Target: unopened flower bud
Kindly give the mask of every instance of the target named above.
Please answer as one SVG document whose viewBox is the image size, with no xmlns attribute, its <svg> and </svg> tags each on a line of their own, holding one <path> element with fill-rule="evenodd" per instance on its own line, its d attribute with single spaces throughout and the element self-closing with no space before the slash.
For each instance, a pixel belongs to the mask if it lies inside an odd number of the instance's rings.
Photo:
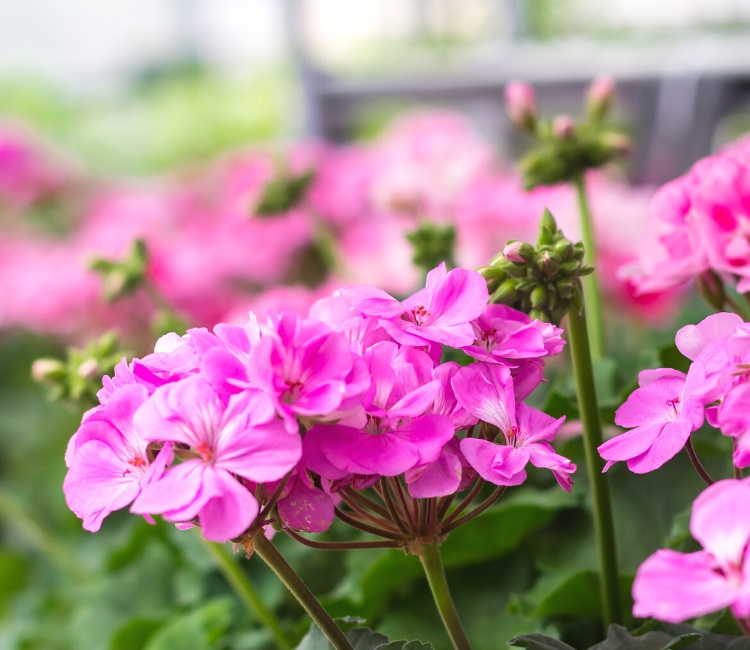
<svg viewBox="0 0 750 650">
<path fill-rule="evenodd" d="M 53 382 L 65 376 L 65 366 L 61 361 L 54 359 L 46 358 L 42 358 L 34 361 L 31 368 L 31 373 L 32 377 L 35 381 L 44 383 Z"/>
<path fill-rule="evenodd" d="M 611 107 L 614 96 L 616 84 L 614 78 L 608 75 L 603 75 L 596 78 L 590 85 L 586 94 L 586 110 L 591 120 L 595 122 L 600 122 L 608 113 Z"/>
<path fill-rule="evenodd" d="M 570 139 L 575 135 L 576 127 L 575 121 L 573 117 L 566 114 L 555 116 L 553 121 L 552 128 L 554 135 L 559 139 L 565 140 Z"/>
<path fill-rule="evenodd" d="M 100 372 L 97 360 L 93 358 L 88 358 L 80 364 L 77 370 L 77 374 L 84 379 L 94 379 Z"/>
<path fill-rule="evenodd" d="M 532 133 L 535 129 L 538 115 L 537 111 L 535 94 L 533 88 L 527 83 L 518 81 L 514 81 L 507 84 L 505 88 L 505 96 L 507 112 L 512 122 L 517 126 Z"/>
<path fill-rule="evenodd" d="M 632 140 L 623 134 L 612 131 L 607 131 L 600 136 L 601 143 L 611 151 L 613 156 L 629 155 L 633 149 L 633 145 Z"/>
<path fill-rule="evenodd" d="M 515 241 L 511 241 L 503 248 L 503 254 L 506 259 L 511 262 L 518 265 L 522 265 L 530 261 L 534 255 L 534 247 L 525 242 Z"/>
</svg>

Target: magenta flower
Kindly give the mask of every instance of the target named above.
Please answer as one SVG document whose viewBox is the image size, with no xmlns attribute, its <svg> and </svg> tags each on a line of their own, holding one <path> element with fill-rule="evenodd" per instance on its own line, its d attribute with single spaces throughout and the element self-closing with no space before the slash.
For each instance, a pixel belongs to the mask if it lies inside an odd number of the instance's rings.
<svg viewBox="0 0 750 650">
<path fill-rule="evenodd" d="M 365 405 L 368 420 L 363 428 L 338 425 L 321 425 L 313 427 L 304 438 L 305 462 L 309 468 L 327 478 L 340 479 L 346 474 L 396 476 L 416 466 L 436 461 L 446 443 L 453 437 L 454 427 L 447 415 L 427 414 L 440 388 L 440 380 L 429 381 L 412 390 L 414 376 L 420 372 L 419 365 L 430 358 L 424 353 L 420 353 L 422 361 L 410 362 L 402 357 L 396 344 L 383 341 L 373 346 L 365 357 L 374 383 L 368 394 L 370 403 Z M 325 463 L 310 465 L 322 457 Z M 329 475 L 332 466 L 337 470 L 334 475 Z"/>
<path fill-rule="evenodd" d="M 633 586 L 634 607 L 633 614 L 638 617 L 652 617 L 672 623 L 677 623 L 722 609 L 729 606 L 738 619 L 748 621 L 750 617 L 750 554 L 747 549 L 750 538 L 750 518 L 747 505 L 750 500 L 750 481 L 722 480 L 708 487 L 693 503 L 690 527 L 691 535 L 702 545 L 704 550 L 687 554 L 669 550 L 659 550 L 642 564 L 637 573 Z"/>
<path fill-rule="evenodd" d="M 483 421 L 498 427 L 505 444 L 497 444 L 489 440 L 474 438 L 464 438 L 460 444 L 460 449 L 467 461 L 482 478 L 497 485 L 513 486 L 522 484 L 526 478 L 525 466 L 530 462 L 537 467 L 550 469 L 560 485 L 568 492 L 573 488 L 570 474 L 576 470 L 575 464 L 555 452 L 550 444 L 565 418 L 555 419 L 522 403 L 516 404 L 510 372 L 507 367 L 485 364 L 476 364 L 462 369 L 453 379 L 453 386 L 459 403 Z"/>
<path fill-rule="evenodd" d="M 533 320 L 521 312 L 503 305 L 488 305 L 482 314 L 472 323 L 475 334 L 475 342 L 471 345 L 463 348 L 464 352 L 481 361 L 506 365 L 512 368 L 518 366 L 525 360 L 559 354 L 565 344 L 561 336 L 563 330 L 549 323 Z"/>
<path fill-rule="evenodd" d="M 151 463 L 147 448 L 148 443 L 133 426 L 133 415 L 148 397 L 148 391 L 144 386 L 130 385 L 119 389 L 109 395 L 107 403 L 94 411 L 83 422 L 80 428 L 71 440 L 66 457 L 69 469 L 63 485 L 66 501 L 71 510 L 83 520 L 83 527 L 92 532 L 98 531 L 104 518 L 109 514 L 130 504 L 140 493 L 147 480 L 146 475 Z M 169 452 L 165 449 L 161 460 L 165 460 Z"/>
<path fill-rule="evenodd" d="M 660 467 L 678 453 L 685 445 L 691 433 L 702 426 L 705 417 L 706 381 L 705 365 L 697 362 L 692 364 L 687 375 L 676 370 L 666 369 L 642 372 L 639 376 L 639 386 L 616 412 L 615 423 L 620 426 L 633 429 L 602 444 L 598 449 L 600 455 L 607 461 L 604 471 L 617 461 L 627 461 L 628 468 L 635 473 L 647 473 Z"/>
<path fill-rule="evenodd" d="M 144 514 L 161 514 L 170 522 L 189 523 L 197 518 L 207 539 L 223 542 L 238 536 L 250 526 L 259 511 L 257 500 L 237 477 L 260 483 L 279 480 L 297 464 L 301 454 L 301 442 L 298 436 L 288 434 L 279 420 L 259 424 L 254 418 L 252 410 L 252 397 L 243 393 L 231 396 L 227 403 L 203 378 L 195 377 L 159 388 L 144 406 L 137 411 L 134 419 L 136 428 L 146 440 L 168 441 L 188 445 L 195 456 L 169 469 L 164 475 L 144 488 L 130 510 Z"/>
<path fill-rule="evenodd" d="M 434 342 L 456 347 L 471 345 L 474 340 L 474 333 L 470 323 L 484 311 L 488 301 L 488 292 L 485 280 L 476 272 L 463 269 L 453 269 L 448 273 L 443 263 L 427 274 L 426 287 L 405 300 L 400 302 L 376 287 L 368 285 L 352 286 L 341 289 L 341 295 L 362 314 L 379 317 L 380 323 L 397 342 L 403 345 L 420 347 Z"/>
</svg>

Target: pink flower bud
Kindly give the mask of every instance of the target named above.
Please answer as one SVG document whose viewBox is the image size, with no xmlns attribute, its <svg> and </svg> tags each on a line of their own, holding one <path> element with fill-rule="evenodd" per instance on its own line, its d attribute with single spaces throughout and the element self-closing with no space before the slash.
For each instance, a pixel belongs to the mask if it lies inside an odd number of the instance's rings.
<svg viewBox="0 0 750 650">
<path fill-rule="evenodd" d="M 613 100 L 616 86 L 614 78 L 608 75 L 603 75 L 596 78 L 590 85 L 587 91 L 586 98 L 586 104 L 588 113 L 592 119 L 599 120 L 603 119 L 609 111 Z"/>
<path fill-rule="evenodd" d="M 576 128 L 575 120 L 572 116 L 565 114 L 554 117 L 552 128 L 553 126 L 553 132 L 556 137 L 560 139 L 569 139 L 574 135 Z"/>
<path fill-rule="evenodd" d="M 522 265 L 532 259 L 534 254 L 534 248 L 529 243 L 518 241 L 511 241 L 506 244 L 503 250 L 504 257 L 509 261 L 515 264 Z"/>
<path fill-rule="evenodd" d="M 505 88 L 505 96 L 507 111 L 512 122 L 516 125 L 524 129 L 533 130 L 536 122 L 537 112 L 535 93 L 532 87 L 527 83 L 518 81 L 508 82 Z"/>
</svg>

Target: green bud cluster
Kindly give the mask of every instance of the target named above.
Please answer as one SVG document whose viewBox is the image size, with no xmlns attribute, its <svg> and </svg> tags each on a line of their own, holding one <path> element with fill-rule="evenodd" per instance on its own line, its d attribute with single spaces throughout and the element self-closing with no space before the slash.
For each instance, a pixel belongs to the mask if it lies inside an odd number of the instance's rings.
<svg viewBox="0 0 750 650">
<path fill-rule="evenodd" d="M 429 221 L 424 221 L 414 230 L 405 235 L 413 247 L 413 255 L 412 260 L 414 265 L 428 272 L 444 261 L 449 268 L 455 267 L 454 252 L 456 236 L 455 229 L 452 225 L 442 226 Z"/>
<path fill-rule="evenodd" d="M 148 260 L 148 255 L 145 242 L 141 239 L 137 239 L 133 243 L 125 259 L 118 261 L 101 258 L 94 259 L 89 263 L 90 268 L 101 275 L 103 279 L 105 296 L 108 301 L 112 302 L 133 292 L 144 285 Z"/>
<path fill-rule="evenodd" d="M 51 399 L 66 399 L 79 403 L 94 404 L 98 403 L 96 394 L 101 387 L 101 376 L 113 374 L 115 365 L 125 356 L 133 356 L 128 352 L 122 351 L 117 336 L 112 333 L 107 333 L 82 348 L 68 347 L 65 359 L 45 358 L 37 359 L 32 366 L 32 378 L 48 388 Z"/>
<path fill-rule="evenodd" d="M 537 187 L 572 181 L 589 169 L 594 169 L 617 160 L 630 153 L 632 146 L 628 137 L 605 121 L 612 104 L 612 97 L 607 97 L 598 102 L 592 102 L 590 98 L 586 100 L 585 118 L 578 120 L 566 115 L 561 115 L 549 120 L 537 118 L 530 133 L 535 142 L 519 164 L 525 188 L 529 190 Z"/>
<path fill-rule="evenodd" d="M 580 277 L 591 273 L 594 269 L 583 264 L 584 248 L 581 242 L 573 243 L 563 236 L 549 210 L 545 210 L 540 226 L 540 234 L 536 246 L 526 243 L 509 242 L 504 251 L 493 258 L 488 266 L 480 268 L 479 271 L 487 281 L 491 302 L 510 306 L 527 314 L 532 318 L 559 324 L 572 303 L 579 308 L 583 305 Z"/>
<path fill-rule="evenodd" d="M 276 177 L 267 183 L 258 202 L 254 207 L 253 214 L 259 217 L 271 218 L 285 213 L 297 206 L 304 198 L 315 177 L 314 170 L 309 170 L 296 175 L 283 170 Z"/>
</svg>

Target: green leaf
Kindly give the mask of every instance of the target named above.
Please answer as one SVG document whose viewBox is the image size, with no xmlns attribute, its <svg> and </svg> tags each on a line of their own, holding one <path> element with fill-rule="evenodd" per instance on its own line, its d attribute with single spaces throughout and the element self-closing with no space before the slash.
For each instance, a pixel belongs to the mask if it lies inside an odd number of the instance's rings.
<svg viewBox="0 0 750 650">
<path fill-rule="evenodd" d="M 576 650 L 558 639 L 541 634 L 528 634 L 516 637 L 508 641 L 507 644 L 512 647 L 517 647 L 526 648 L 530 650 Z"/>
<path fill-rule="evenodd" d="M 192 650 L 212 650 L 230 625 L 232 617 L 233 598 L 226 597 L 214 600 L 196 610 L 174 617 L 156 632 L 149 640 L 144 650 L 174 650 L 178 648 L 184 648 Z"/>
<path fill-rule="evenodd" d="M 346 635 L 355 650 L 433 650 L 432 646 L 418 641 L 409 641 L 403 640 L 391 641 L 384 635 L 367 628 L 358 627 L 349 631 Z M 313 624 L 308 633 L 294 650 L 332 650 L 333 646 L 318 626 Z"/>
<path fill-rule="evenodd" d="M 141 650 L 152 635 L 162 625 L 163 621 L 143 618 L 134 618 L 127 623 L 118 630 L 112 639 L 111 650 Z"/>
<path fill-rule="evenodd" d="M 653 631 L 637 637 L 631 636 L 627 629 L 618 625 L 610 625 L 606 640 L 593 646 L 590 650 L 663 650 L 667 645 L 673 641 L 673 636 L 661 631 Z"/>
<path fill-rule="evenodd" d="M 702 639 L 703 635 L 699 633 L 690 633 L 677 637 L 661 649 L 664 650 L 677 650 L 691 645 Z"/>
</svg>

